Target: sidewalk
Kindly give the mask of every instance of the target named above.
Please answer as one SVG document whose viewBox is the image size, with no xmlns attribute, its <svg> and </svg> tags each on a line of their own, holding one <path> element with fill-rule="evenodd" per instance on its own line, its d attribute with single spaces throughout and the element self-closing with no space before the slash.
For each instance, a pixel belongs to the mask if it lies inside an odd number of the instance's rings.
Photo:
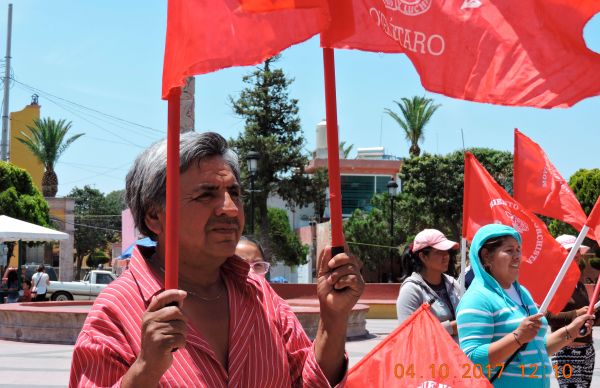
<svg viewBox="0 0 600 388">
<path fill-rule="evenodd" d="M 72 355 L 73 345 L 38 344 L 7 341 L 0 340 L 0 387 L 5 388 L 22 388 L 26 387 L 41 388 L 65 387 L 68 385 L 69 371 Z M 350 366 L 355 364 L 396 327 L 397 320 L 370 319 L 367 322 L 367 328 L 371 335 L 366 339 L 348 342 L 346 347 L 350 358 Z M 596 383 L 600 382 L 600 328 L 596 327 L 594 331 L 594 343 L 597 349 L 594 373 L 594 379 Z M 551 388 L 559 388 L 556 380 L 552 377 Z"/>
</svg>

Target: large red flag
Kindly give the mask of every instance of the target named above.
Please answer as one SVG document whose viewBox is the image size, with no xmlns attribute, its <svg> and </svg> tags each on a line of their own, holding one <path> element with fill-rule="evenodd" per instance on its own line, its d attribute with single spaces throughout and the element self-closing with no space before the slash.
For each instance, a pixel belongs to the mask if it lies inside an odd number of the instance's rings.
<svg viewBox="0 0 600 388">
<path fill-rule="evenodd" d="M 298 1 L 302 6 L 292 8 L 295 4 L 286 0 L 279 9 L 269 12 L 243 12 L 243 3 L 254 4 L 259 10 L 264 0 L 228 0 L 168 0 L 167 28 L 163 74 L 162 96 L 166 99 L 173 88 L 183 86 L 186 77 L 210 72 L 232 66 L 253 65 L 259 63 L 292 45 L 303 41 L 318 33 L 327 26 L 329 20 L 328 7 L 306 7 L 307 0 Z M 318 0 L 309 0 L 314 4 Z M 323 5 L 325 0 L 319 0 Z"/>
<path fill-rule="evenodd" d="M 406 54 L 412 61 L 426 89 L 460 99 L 506 105 L 530 106 L 546 108 L 571 106 L 584 98 L 600 94 L 600 55 L 588 49 L 582 36 L 583 28 L 590 18 L 600 11 L 600 0 L 523 0 L 518 2 L 495 0 L 450 0 L 444 1 L 422 0 L 349 0 L 345 1 L 330 1 L 332 21 L 329 29 L 321 35 L 321 45 L 326 47 Z"/>
<path fill-rule="evenodd" d="M 496 223 L 512 226 L 520 233 L 522 240 L 522 259 L 519 280 L 531 293 L 536 303 L 541 305 L 560 269 L 568 253 L 549 233 L 544 223 L 510 196 L 490 175 L 471 153 L 465 152 L 463 214 L 463 236 L 470 240 L 481 226 L 492 223 Z M 548 308 L 551 312 L 556 313 L 560 312 L 570 298 L 580 277 L 580 271 L 577 264 L 573 261 Z"/>
<path fill-rule="evenodd" d="M 595 236 L 596 241 L 600 242 L 600 196 L 594 206 L 587 220 L 586 224 L 590 229 Z"/>
<path fill-rule="evenodd" d="M 514 137 L 514 198 L 522 205 L 534 212 L 545 216 L 557 219 L 570 224 L 580 232 L 586 221 L 586 216 L 578 200 L 566 181 L 556 169 L 540 146 L 515 128 Z"/>
<path fill-rule="evenodd" d="M 286 9 L 316 8 L 327 5 L 324 0 L 239 0 L 241 10 L 247 12 L 270 12 L 270 11 Z"/>
<path fill-rule="evenodd" d="M 467 388 L 492 387 L 487 379 L 493 372 L 481 365 L 474 366 L 442 326 L 439 321 L 429 310 L 429 306 L 424 304 L 395 330 L 358 362 L 348 373 L 346 386 L 359 388 L 374 387 L 439 388 Z"/>
</svg>

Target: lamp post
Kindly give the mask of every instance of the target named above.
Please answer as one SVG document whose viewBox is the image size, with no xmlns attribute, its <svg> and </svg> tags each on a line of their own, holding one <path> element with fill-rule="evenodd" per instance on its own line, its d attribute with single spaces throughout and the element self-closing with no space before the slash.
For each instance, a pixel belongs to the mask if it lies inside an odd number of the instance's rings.
<svg viewBox="0 0 600 388">
<path fill-rule="evenodd" d="M 316 217 L 312 217 L 309 223 L 311 231 L 311 250 L 310 248 L 311 254 L 311 281 L 315 280 L 316 274 L 316 270 L 317 270 L 316 266 L 317 260 L 316 256 L 317 254 L 317 222 L 315 218 Z"/>
<path fill-rule="evenodd" d="M 388 192 L 390 199 L 390 220 L 389 225 L 390 223 L 390 228 L 391 246 L 395 245 L 394 244 L 394 199 L 396 195 L 398 186 L 397 182 L 394 180 L 390 180 L 387 184 Z M 393 253 L 390 253 L 390 271 L 388 281 L 390 283 L 392 282 L 393 274 Z"/>
<path fill-rule="evenodd" d="M 251 205 L 250 220 L 250 229 L 251 235 L 254 235 L 254 217 L 255 213 L 254 204 L 254 180 L 258 167 L 258 161 L 260 156 L 258 152 L 254 151 L 249 151 L 246 157 L 250 180 Z"/>
</svg>

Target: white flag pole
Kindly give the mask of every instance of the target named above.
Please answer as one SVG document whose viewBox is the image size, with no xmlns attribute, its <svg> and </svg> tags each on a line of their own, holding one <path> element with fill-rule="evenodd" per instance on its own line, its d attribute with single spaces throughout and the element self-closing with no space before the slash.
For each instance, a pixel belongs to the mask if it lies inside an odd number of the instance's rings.
<svg viewBox="0 0 600 388">
<path fill-rule="evenodd" d="M 539 310 L 539 312 L 545 314 L 550 303 L 555 294 L 567 271 L 572 262 L 584 239 L 589 229 L 588 225 L 584 225 L 568 255 L 552 285 Z"/>
<path fill-rule="evenodd" d="M 461 254 L 460 271 L 459 278 L 460 292 L 461 296 L 463 295 L 466 289 L 465 284 L 466 261 L 466 238 L 462 237 L 461 238 Z"/>
</svg>

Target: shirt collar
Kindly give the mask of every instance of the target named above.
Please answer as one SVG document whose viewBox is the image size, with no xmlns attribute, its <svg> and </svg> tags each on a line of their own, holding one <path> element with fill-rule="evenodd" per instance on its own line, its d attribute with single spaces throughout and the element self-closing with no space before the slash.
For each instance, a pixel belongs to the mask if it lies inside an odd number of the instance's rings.
<svg viewBox="0 0 600 388">
<path fill-rule="evenodd" d="M 130 261 L 130 270 L 137 283 L 141 293 L 145 301 L 149 302 L 153 296 L 164 290 L 164 278 L 156 277 L 150 268 L 147 261 L 150 260 L 155 251 L 155 247 L 141 248 L 136 245 L 133 250 Z M 221 266 L 221 270 L 225 277 L 233 281 L 234 284 L 242 286 L 240 288 L 244 291 L 246 282 L 257 286 L 259 281 L 249 274 L 250 270 L 250 266 L 247 262 L 235 254 L 227 259 L 225 263 Z"/>
</svg>

